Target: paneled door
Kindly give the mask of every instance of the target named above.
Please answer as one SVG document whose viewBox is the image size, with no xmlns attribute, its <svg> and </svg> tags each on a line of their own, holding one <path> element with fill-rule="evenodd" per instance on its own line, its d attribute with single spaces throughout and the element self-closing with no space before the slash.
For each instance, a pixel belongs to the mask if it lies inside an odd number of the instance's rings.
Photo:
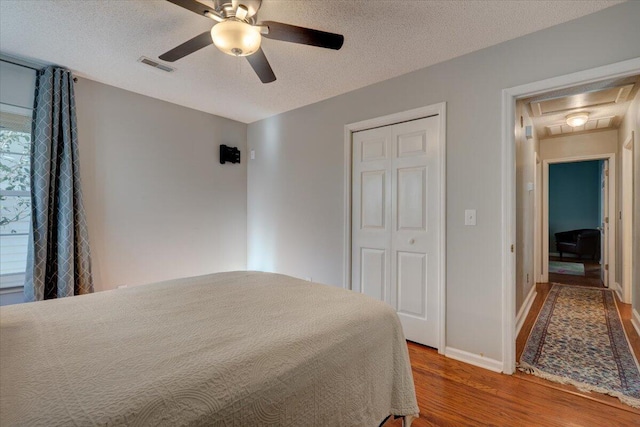
<svg viewBox="0 0 640 427">
<path fill-rule="evenodd" d="M 433 347 L 438 347 L 438 300 L 440 199 L 439 166 L 438 159 L 439 117 L 434 116 L 354 133 L 352 160 L 352 289 L 366 294 L 386 302 L 397 310 L 407 339 Z"/>
</svg>

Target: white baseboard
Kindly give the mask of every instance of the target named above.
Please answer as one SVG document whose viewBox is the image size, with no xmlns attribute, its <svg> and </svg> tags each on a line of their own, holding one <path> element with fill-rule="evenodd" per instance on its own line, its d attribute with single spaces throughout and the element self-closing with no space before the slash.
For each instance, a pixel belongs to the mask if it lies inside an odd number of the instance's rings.
<svg viewBox="0 0 640 427">
<path fill-rule="evenodd" d="M 536 290 L 536 286 L 537 285 L 533 284 L 529 293 L 519 311 L 516 317 L 516 330 L 515 334 L 517 338 L 524 323 L 534 301 L 537 294 Z"/>
<path fill-rule="evenodd" d="M 446 347 L 445 352 L 445 356 L 453 359 L 499 373 L 503 372 L 503 363 L 500 361 L 461 350 L 450 347 Z"/>
<path fill-rule="evenodd" d="M 620 301 L 625 302 L 622 295 L 622 288 L 620 284 L 616 282 L 612 282 L 610 286 L 609 285 L 609 289 L 613 290 L 617 295 Z"/>
<path fill-rule="evenodd" d="M 632 310 L 632 315 L 631 322 L 634 328 L 640 337 L 640 313 L 635 309 Z"/>
</svg>

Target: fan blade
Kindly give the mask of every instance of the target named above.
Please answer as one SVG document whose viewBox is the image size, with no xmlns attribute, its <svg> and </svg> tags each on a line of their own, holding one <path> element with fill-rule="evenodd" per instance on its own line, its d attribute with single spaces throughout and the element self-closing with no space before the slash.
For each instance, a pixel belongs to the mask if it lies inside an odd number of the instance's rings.
<svg viewBox="0 0 640 427">
<path fill-rule="evenodd" d="M 173 62 L 199 50 L 213 43 L 211 33 L 207 31 L 193 38 L 171 50 L 159 56 L 159 59 L 164 61 Z"/>
<path fill-rule="evenodd" d="M 208 7 L 200 2 L 193 0 L 166 0 L 168 1 L 200 15 L 204 17 L 205 13 L 211 11 L 212 8 Z"/>
<path fill-rule="evenodd" d="M 251 55 L 247 56 L 246 57 L 251 66 L 258 76 L 263 83 L 269 83 L 275 81 L 276 77 L 262 49 L 260 49 Z"/>
<path fill-rule="evenodd" d="M 344 40 L 343 35 L 326 32 L 272 21 L 266 21 L 259 24 L 269 27 L 268 33 L 262 36 L 271 39 L 278 40 L 338 50 L 342 47 Z"/>
</svg>

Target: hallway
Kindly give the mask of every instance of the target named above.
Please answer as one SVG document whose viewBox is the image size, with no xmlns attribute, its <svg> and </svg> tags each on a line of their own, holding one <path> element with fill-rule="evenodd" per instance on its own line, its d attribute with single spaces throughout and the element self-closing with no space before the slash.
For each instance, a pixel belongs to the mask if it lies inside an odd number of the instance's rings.
<svg viewBox="0 0 640 427">
<path fill-rule="evenodd" d="M 516 360 L 520 360 L 527 341 L 545 301 L 554 283 L 537 283 L 536 288 L 537 294 L 534 302 L 516 341 Z M 622 403 L 615 397 L 593 392 L 584 392 L 571 385 L 557 383 L 546 380 L 539 377 L 518 371 L 514 375 L 526 380 L 555 389 L 564 391 L 571 394 L 577 395 L 609 405 L 619 408 L 625 408 L 633 410 L 634 409 Z M 628 339 L 636 360 L 640 360 L 640 337 L 634 328 L 631 322 L 632 311 L 631 305 L 622 303 L 616 294 L 615 301 L 622 323 L 624 330 Z M 575 279 L 571 285 L 584 286 L 584 282 Z M 569 275 L 558 274 L 562 278 Z M 598 287 L 602 287 L 601 283 Z"/>
<path fill-rule="evenodd" d="M 552 388 L 618 407 L 640 406 L 639 382 L 640 336 L 631 321 L 633 313 L 637 317 L 637 289 L 632 287 L 633 264 L 629 255 L 632 215 L 623 208 L 630 205 L 622 197 L 635 167 L 625 160 L 633 146 L 627 141 L 634 141 L 634 126 L 640 100 L 640 74 L 625 79 L 602 81 L 597 90 L 583 83 L 558 91 L 551 91 L 517 99 L 515 112 L 516 188 L 516 314 L 517 330 L 515 359 L 523 371 L 514 376 Z M 610 118 L 606 124 L 597 125 L 603 115 Z M 635 298 L 635 312 L 630 304 L 623 304 L 620 299 L 630 302 Z M 622 403 L 614 396 L 620 396 L 627 404 Z"/>
</svg>

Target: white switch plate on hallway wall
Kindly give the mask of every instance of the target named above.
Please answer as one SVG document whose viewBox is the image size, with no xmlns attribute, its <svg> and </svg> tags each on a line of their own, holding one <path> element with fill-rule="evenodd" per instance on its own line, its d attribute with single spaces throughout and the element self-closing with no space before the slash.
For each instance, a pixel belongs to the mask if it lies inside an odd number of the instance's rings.
<svg viewBox="0 0 640 427">
<path fill-rule="evenodd" d="M 476 224 L 476 210 L 474 209 L 469 209 L 465 210 L 465 225 L 470 226 L 475 226 Z"/>
</svg>

